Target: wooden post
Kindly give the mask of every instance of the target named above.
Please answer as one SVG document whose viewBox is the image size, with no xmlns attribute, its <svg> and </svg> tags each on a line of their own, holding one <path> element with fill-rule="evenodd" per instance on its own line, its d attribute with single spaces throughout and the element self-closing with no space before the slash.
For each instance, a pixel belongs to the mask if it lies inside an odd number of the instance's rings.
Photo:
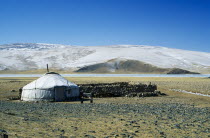
<svg viewBox="0 0 210 138">
<path fill-rule="evenodd" d="M 83 92 L 81 92 L 81 89 L 79 85 L 80 95 L 79 95 L 81 102 L 82 105 L 83 103 Z"/>
<path fill-rule="evenodd" d="M 91 93 L 91 97 L 89 98 L 91 98 L 90 103 L 93 103 L 93 93 Z"/>
<path fill-rule="evenodd" d="M 49 72 L 48 63 L 47 65 L 47 72 Z"/>
</svg>

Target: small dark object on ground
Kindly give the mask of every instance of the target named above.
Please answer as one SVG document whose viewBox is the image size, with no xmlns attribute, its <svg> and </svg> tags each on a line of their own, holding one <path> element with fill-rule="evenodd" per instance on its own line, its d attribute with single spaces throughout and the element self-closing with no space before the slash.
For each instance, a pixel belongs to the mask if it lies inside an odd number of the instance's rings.
<svg viewBox="0 0 210 138">
<path fill-rule="evenodd" d="M 6 133 L 8 132 L 2 129 L 0 129 L 0 133 Z"/>
<path fill-rule="evenodd" d="M 89 100 L 91 104 L 92 102 L 93 104 L 93 94 L 91 93 L 84 93 L 80 92 L 81 105 L 84 101 Z"/>
<path fill-rule="evenodd" d="M 17 114 L 14 113 L 6 112 L 3 113 L 10 115 L 14 115 L 13 116 Z M 0 131 L 1 133 L 1 129 Z"/>
<path fill-rule="evenodd" d="M 21 97 L 22 93 L 22 91 L 23 87 L 22 87 L 20 88 L 19 89 L 19 97 Z"/>
<path fill-rule="evenodd" d="M 12 96 L 14 97 L 9 97 L 8 100 L 20 100 L 20 96 Z"/>
</svg>

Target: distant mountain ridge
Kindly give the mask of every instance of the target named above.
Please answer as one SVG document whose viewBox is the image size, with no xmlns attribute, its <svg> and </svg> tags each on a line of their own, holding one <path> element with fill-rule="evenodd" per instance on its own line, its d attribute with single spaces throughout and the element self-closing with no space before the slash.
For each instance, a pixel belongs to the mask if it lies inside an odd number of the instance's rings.
<svg viewBox="0 0 210 138">
<path fill-rule="evenodd" d="M 90 72 L 107 72 L 165 72 L 162 70 L 166 70 L 170 68 L 177 68 L 194 72 L 205 73 L 210 73 L 210 53 L 204 52 L 189 51 L 158 46 L 132 45 L 123 45 L 101 46 L 76 46 L 56 44 L 32 43 L 15 43 L 13 44 L 8 44 L 0 45 L 0 70 L 28 70 L 45 69 L 47 63 L 52 68 L 64 70 L 73 70 L 79 72 L 86 72 L 88 66 Z M 95 70 L 90 70 L 91 68 L 95 68 Z M 117 65 L 121 65 L 118 68 Z"/>
<path fill-rule="evenodd" d="M 140 61 L 134 60 L 118 59 L 114 59 L 104 63 L 100 63 L 83 67 L 77 70 L 76 72 L 82 72 L 99 73 L 113 73 L 111 72 L 120 73 L 166 73 L 170 70 L 168 69 L 160 68 L 153 66 L 149 64 L 144 63 Z"/>
</svg>

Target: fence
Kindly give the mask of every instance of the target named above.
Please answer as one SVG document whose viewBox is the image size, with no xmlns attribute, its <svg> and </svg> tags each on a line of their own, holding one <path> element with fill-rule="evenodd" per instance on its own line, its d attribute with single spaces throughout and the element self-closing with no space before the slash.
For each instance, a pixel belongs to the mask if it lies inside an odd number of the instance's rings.
<svg viewBox="0 0 210 138">
<path fill-rule="evenodd" d="M 157 91 L 157 85 L 153 84 L 150 84 L 148 85 L 140 83 L 136 84 L 132 84 L 128 82 L 117 82 L 115 83 L 107 83 L 89 84 L 78 84 L 78 85 L 80 88 L 80 92 L 83 93 L 92 93 L 93 95 L 93 97 L 121 97 L 125 96 L 132 97 L 139 97 L 156 96 L 161 95 L 160 91 Z"/>
</svg>

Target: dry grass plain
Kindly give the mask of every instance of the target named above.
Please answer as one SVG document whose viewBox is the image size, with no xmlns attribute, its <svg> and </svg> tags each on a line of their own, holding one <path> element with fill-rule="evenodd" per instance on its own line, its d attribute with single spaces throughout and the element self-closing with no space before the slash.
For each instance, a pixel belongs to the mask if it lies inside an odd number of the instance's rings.
<svg viewBox="0 0 210 138">
<path fill-rule="evenodd" d="M 168 96 L 139 98 L 128 98 L 124 97 L 112 98 L 100 98 L 94 99 L 94 103 L 90 104 L 87 100 L 83 105 L 78 102 L 48 103 L 31 103 L 15 101 L 4 101 L 9 97 L 18 95 L 18 89 L 36 78 L 0 78 L 0 89 L 1 109 L 0 116 L 1 122 L 0 129 L 6 130 L 11 137 L 87 137 L 91 138 L 98 137 L 176 137 L 210 137 L 210 98 L 206 97 L 171 91 L 171 89 L 180 89 L 193 92 L 197 92 L 205 94 L 210 94 L 210 79 L 206 78 L 160 78 L 156 77 L 152 78 L 116 77 L 73 77 L 67 79 L 77 84 L 82 83 L 122 82 L 126 81 L 135 83 L 139 82 L 146 83 L 155 83 L 160 91 L 167 94 Z M 17 90 L 14 92 L 11 90 Z"/>
</svg>

